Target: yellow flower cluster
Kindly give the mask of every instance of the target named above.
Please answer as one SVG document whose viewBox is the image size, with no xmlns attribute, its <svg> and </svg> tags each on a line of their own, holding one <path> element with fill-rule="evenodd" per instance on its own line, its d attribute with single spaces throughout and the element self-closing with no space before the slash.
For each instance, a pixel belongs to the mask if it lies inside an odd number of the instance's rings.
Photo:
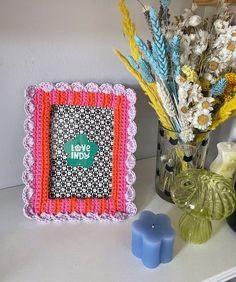
<svg viewBox="0 0 236 282">
<path fill-rule="evenodd" d="M 225 77 L 227 81 L 227 85 L 236 85 L 236 73 L 230 72 L 232 73 L 229 73 L 225 74 Z"/>
<path fill-rule="evenodd" d="M 225 74 L 225 77 L 227 81 L 227 86 L 225 90 L 225 95 L 223 96 L 227 96 L 227 95 L 232 93 L 233 89 L 236 84 L 236 73 L 229 73 Z"/>
<path fill-rule="evenodd" d="M 227 102 L 231 100 L 235 94 L 236 92 L 236 73 L 230 72 L 232 73 L 228 73 L 223 76 L 225 77 L 227 81 L 227 85 L 224 93 L 222 96 L 225 102 Z"/>
<path fill-rule="evenodd" d="M 185 64 L 182 68 L 182 71 L 186 76 L 188 80 L 194 82 L 192 83 L 197 83 L 198 81 L 198 77 L 197 73 L 188 66 L 186 65 Z"/>
</svg>

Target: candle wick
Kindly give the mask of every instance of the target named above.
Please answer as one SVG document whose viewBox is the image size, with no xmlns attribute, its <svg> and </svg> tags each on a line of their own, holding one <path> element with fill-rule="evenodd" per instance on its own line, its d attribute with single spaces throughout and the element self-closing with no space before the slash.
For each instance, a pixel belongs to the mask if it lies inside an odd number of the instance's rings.
<svg viewBox="0 0 236 282">
<path fill-rule="evenodd" d="M 152 229 L 156 228 L 155 227 L 155 224 L 152 224 Z"/>
</svg>

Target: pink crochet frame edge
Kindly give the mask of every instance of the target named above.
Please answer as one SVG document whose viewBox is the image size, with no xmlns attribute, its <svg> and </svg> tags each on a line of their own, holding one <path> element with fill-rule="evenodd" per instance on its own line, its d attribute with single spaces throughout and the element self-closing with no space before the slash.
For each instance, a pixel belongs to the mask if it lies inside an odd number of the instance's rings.
<svg viewBox="0 0 236 282">
<path fill-rule="evenodd" d="M 135 105 L 136 101 L 136 95 L 133 89 L 126 89 L 122 84 L 116 84 L 113 86 L 110 84 L 103 84 L 100 86 L 94 83 L 89 83 L 85 85 L 79 82 L 75 82 L 71 84 L 61 82 L 54 85 L 48 82 L 43 82 L 38 85 L 34 85 L 27 88 L 25 92 L 25 110 L 27 117 L 24 123 L 24 127 L 26 134 L 23 141 L 24 148 L 27 150 L 23 160 L 23 163 L 25 167 L 25 171 L 23 172 L 22 179 L 25 185 L 22 196 L 24 202 L 24 206 L 23 210 L 26 217 L 40 221 L 46 222 L 55 221 L 114 221 L 118 222 L 136 214 L 137 209 L 133 201 L 135 197 L 135 192 L 133 187 L 136 177 L 133 169 L 135 165 L 136 161 L 134 154 L 137 148 L 136 142 L 134 136 L 136 135 L 137 129 L 134 119 L 136 115 Z M 54 90 L 59 90 L 63 91 L 68 90 L 93 92 L 117 95 L 125 95 L 129 102 L 128 119 L 128 132 L 126 168 L 126 185 L 127 187 L 125 195 L 126 203 L 126 213 L 117 212 L 114 215 L 105 213 L 100 215 L 91 213 L 86 214 L 86 215 L 75 212 L 70 214 L 66 213 L 65 214 L 59 213 L 55 215 L 44 213 L 38 215 L 33 212 L 30 205 L 30 200 L 33 194 L 33 178 L 34 180 L 33 169 L 34 162 L 33 155 L 33 150 L 34 140 L 33 136 L 34 122 L 33 118 L 35 107 L 34 109 L 33 99 L 36 89 L 41 89 L 48 92 Z"/>
</svg>

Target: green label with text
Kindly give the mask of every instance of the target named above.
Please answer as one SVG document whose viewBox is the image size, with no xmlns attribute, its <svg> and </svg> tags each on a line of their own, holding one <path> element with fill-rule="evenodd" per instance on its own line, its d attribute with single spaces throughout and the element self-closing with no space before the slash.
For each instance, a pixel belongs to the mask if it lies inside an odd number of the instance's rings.
<svg viewBox="0 0 236 282">
<path fill-rule="evenodd" d="M 67 154 L 67 161 L 69 165 L 73 167 L 80 166 L 87 168 L 88 168 L 93 165 L 94 157 L 98 151 L 98 145 L 94 142 L 90 142 L 85 134 L 79 134 L 75 137 L 76 138 L 69 141 L 64 144 L 64 149 Z"/>
</svg>

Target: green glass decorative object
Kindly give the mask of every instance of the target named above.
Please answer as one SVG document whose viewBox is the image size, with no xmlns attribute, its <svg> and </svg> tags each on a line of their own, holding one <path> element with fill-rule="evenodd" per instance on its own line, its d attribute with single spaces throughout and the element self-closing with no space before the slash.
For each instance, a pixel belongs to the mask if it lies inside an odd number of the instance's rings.
<svg viewBox="0 0 236 282">
<path fill-rule="evenodd" d="M 236 207 L 236 194 L 230 181 L 226 178 L 220 175 L 204 169 L 190 169 L 181 173 L 175 177 L 171 191 L 171 195 L 174 202 L 178 207 L 184 210 L 184 213 L 181 217 L 179 222 L 180 232 L 183 238 L 187 241 L 197 244 L 201 244 L 210 239 L 212 232 L 212 227 L 211 220 L 220 220 L 225 218 L 232 214 Z"/>
</svg>

